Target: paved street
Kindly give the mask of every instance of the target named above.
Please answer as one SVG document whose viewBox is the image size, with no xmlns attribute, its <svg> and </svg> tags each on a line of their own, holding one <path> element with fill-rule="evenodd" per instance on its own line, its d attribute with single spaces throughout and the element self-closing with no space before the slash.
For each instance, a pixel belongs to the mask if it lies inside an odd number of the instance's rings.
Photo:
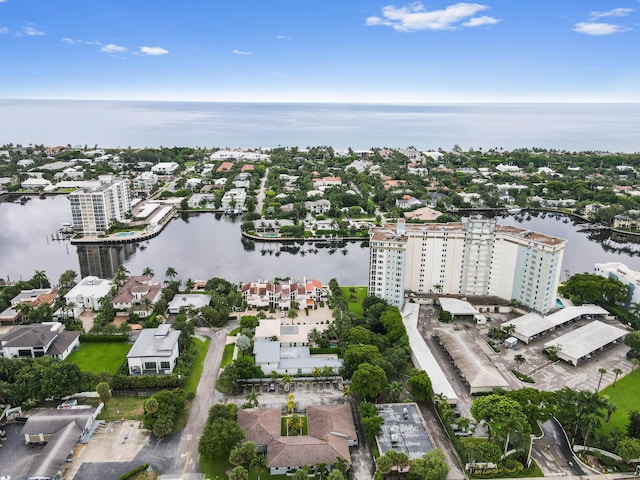
<svg viewBox="0 0 640 480">
<path fill-rule="evenodd" d="M 546 476 L 562 474 L 583 475 L 592 472 L 586 472 L 575 459 L 573 454 L 564 434 L 556 421 L 551 420 L 544 423 L 542 427 L 544 435 L 543 438 L 534 440 L 532 455 Z"/>
</svg>

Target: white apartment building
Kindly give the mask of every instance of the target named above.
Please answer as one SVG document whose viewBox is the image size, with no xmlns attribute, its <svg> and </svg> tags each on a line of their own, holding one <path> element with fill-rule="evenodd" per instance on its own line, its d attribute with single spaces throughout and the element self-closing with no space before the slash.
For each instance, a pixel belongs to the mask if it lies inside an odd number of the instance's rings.
<svg viewBox="0 0 640 480">
<path fill-rule="evenodd" d="M 247 196 L 245 189 L 241 188 L 232 188 L 225 193 L 221 200 L 221 208 L 224 210 L 236 209 L 240 209 L 244 208 Z"/>
<path fill-rule="evenodd" d="M 606 263 L 595 263 L 595 273 L 604 277 L 610 277 L 620 281 L 628 286 L 628 294 L 625 306 L 628 307 L 633 303 L 640 303 L 640 272 L 632 270 L 625 264 L 617 262 L 610 262 Z"/>
<path fill-rule="evenodd" d="M 132 180 L 133 190 L 142 191 L 149 194 L 158 181 L 158 177 L 155 173 L 148 171 L 150 172 L 143 172 Z"/>
<path fill-rule="evenodd" d="M 559 283 L 565 240 L 513 226 L 498 225 L 494 219 L 466 218 L 460 223 L 436 224 L 407 224 L 403 222 L 372 228 L 370 232 L 370 255 L 369 294 L 383 298 L 393 305 L 402 308 L 406 292 L 455 294 L 469 296 L 495 296 L 507 299 L 513 299 L 538 312 L 545 313 L 555 308 L 557 287 Z"/>
<path fill-rule="evenodd" d="M 100 183 L 97 187 L 77 190 L 69 195 L 69 199 L 71 206 L 73 229 L 85 235 L 101 235 L 107 231 L 114 220 L 121 221 L 125 220 L 125 215 L 131 211 L 130 193 L 128 179 L 115 179 L 109 175 L 99 177 Z"/>
</svg>

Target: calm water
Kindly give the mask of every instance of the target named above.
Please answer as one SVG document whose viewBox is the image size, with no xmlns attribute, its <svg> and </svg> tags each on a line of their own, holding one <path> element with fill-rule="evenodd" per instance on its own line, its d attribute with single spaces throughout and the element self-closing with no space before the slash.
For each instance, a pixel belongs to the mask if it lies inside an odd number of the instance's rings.
<svg viewBox="0 0 640 480">
<path fill-rule="evenodd" d="M 170 102 L 66 101 L 40 100 L 0 100 L 0 144 L 97 145 L 108 147 L 155 147 L 159 146 L 242 147 L 309 146 L 328 145 L 338 148 L 404 147 L 411 146 L 421 149 L 450 149 L 456 144 L 464 148 L 513 148 L 536 147 L 575 151 L 604 150 L 615 152 L 640 152 L 640 104 L 461 104 L 412 106 L 345 104 L 269 104 Z"/>
<path fill-rule="evenodd" d="M 83 274 L 110 278 L 118 265 L 123 264 L 133 274 L 140 274 L 145 267 L 151 267 L 160 280 L 168 266 L 174 266 L 181 279 L 206 279 L 216 276 L 236 282 L 272 277 L 315 278 L 325 282 L 334 277 L 343 285 L 367 284 L 369 250 L 357 243 L 335 248 L 317 248 L 312 245 L 285 247 L 279 245 L 241 241 L 239 222 L 226 218 L 218 219 L 212 213 L 173 219 L 161 234 L 148 242 L 111 247 L 93 246 L 74 246 L 65 241 L 53 241 L 50 236 L 64 223 L 71 221 L 67 197 L 59 196 L 53 198 L 43 199 L 34 198 L 25 205 L 0 202 L 0 276 L 13 279 L 30 278 L 35 270 L 45 270 L 50 279 L 56 280 L 65 269 L 72 269 Z M 530 216 L 525 213 L 498 219 L 500 223 L 517 225 L 568 240 L 562 268 L 572 274 L 592 271 L 595 262 L 621 261 L 634 269 L 640 270 L 640 243 L 629 243 L 628 239 L 616 240 L 607 233 L 581 232 L 581 226 L 568 217 L 545 214 Z"/>
</svg>

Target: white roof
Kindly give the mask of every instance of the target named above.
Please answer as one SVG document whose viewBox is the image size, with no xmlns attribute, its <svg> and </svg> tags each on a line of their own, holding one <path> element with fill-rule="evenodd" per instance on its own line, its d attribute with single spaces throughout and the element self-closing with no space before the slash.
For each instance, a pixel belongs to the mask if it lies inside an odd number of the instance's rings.
<svg viewBox="0 0 640 480">
<path fill-rule="evenodd" d="M 72 299 L 79 297 L 90 297 L 101 298 L 108 295 L 113 285 L 112 281 L 92 276 L 85 277 L 65 295 L 65 298 Z"/>
<path fill-rule="evenodd" d="M 516 325 L 515 331 L 519 336 L 527 338 L 540 334 L 548 330 L 562 325 L 583 315 L 608 315 L 608 311 L 600 306 L 587 304 L 580 306 L 568 306 L 554 313 L 544 317 L 535 313 L 529 313 L 523 316 L 503 323 L 501 326 Z"/>
<path fill-rule="evenodd" d="M 452 403 L 457 402 L 458 396 L 427 345 L 417 328 L 419 305 L 414 303 L 406 303 L 402 312 L 403 321 L 408 334 L 412 357 L 412 359 L 418 368 L 426 371 L 432 383 L 434 393 L 443 395 Z"/>
<path fill-rule="evenodd" d="M 596 320 L 586 325 L 567 333 L 559 337 L 544 344 L 544 349 L 552 346 L 558 347 L 563 355 L 577 360 L 601 348 L 614 341 L 619 339 L 628 333 L 624 329 Z"/>
<path fill-rule="evenodd" d="M 178 310 L 183 307 L 188 308 L 197 309 L 209 305 L 211 299 L 211 295 L 199 294 L 176 294 L 173 299 L 168 305 L 168 309 L 173 310 Z"/>
<path fill-rule="evenodd" d="M 443 310 L 449 312 L 455 316 L 458 315 L 474 315 L 479 313 L 469 302 L 462 300 L 454 298 L 444 297 L 439 297 L 438 299 Z"/>
</svg>

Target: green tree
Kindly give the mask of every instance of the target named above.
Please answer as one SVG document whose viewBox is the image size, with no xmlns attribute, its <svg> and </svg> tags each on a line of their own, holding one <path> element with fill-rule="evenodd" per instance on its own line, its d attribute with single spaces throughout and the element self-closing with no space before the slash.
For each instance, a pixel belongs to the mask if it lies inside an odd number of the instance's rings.
<svg viewBox="0 0 640 480">
<path fill-rule="evenodd" d="M 345 480 L 345 477 L 343 473 L 339 470 L 333 470 L 328 474 L 327 479 L 328 480 Z"/>
<path fill-rule="evenodd" d="M 105 382 L 101 382 L 96 385 L 96 391 L 98 394 L 102 403 L 104 404 L 104 408 L 106 412 L 108 402 L 112 396 L 111 389 L 109 383 Z"/>
<path fill-rule="evenodd" d="M 526 362 L 526 358 L 521 354 L 517 354 L 515 355 L 514 356 L 514 360 L 516 364 L 518 367 L 519 368 Z"/>
<path fill-rule="evenodd" d="M 144 411 L 149 414 L 152 415 L 158 412 L 159 406 L 157 399 L 153 397 L 149 397 L 144 403 Z"/>
<path fill-rule="evenodd" d="M 152 279 L 155 275 L 154 271 L 149 267 L 145 267 L 143 270 L 142 275 L 148 277 Z"/>
<path fill-rule="evenodd" d="M 245 397 L 245 405 L 249 408 L 257 408 L 259 405 L 258 397 L 262 394 L 256 391 L 256 390 L 252 388 L 251 392 Z"/>
<path fill-rule="evenodd" d="M 616 367 L 613 371 L 615 375 L 613 386 L 615 386 L 617 381 L 618 376 L 624 373 L 625 372 L 621 369 Z"/>
<path fill-rule="evenodd" d="M 377 459 L 376 464 L 377 468 L 376 469 L 377 472 L 383 475 L 389 474 L 395 465 L 395 461 L 391 452 L 395 453 L 395 450 L 389 450 L 382 455 Z"/>
<path fill-rule="evenodd" d="M 635 352 L 640 353 L 640 331 L 636 331 L 634 332 L 628 333 L 625 337 L 624 341 L 625 345 L 631 348 Z"/>
<path fill-rule="evenodd" d="M 507 451 L 510 441 L 511 436 L 518 433 L 522 439 L 527 438 L 531 430 L 528 420 L 519 403 L 511 398 L 501 395 L 494 394 L 478 398 L 474 400 L 471 409 L 471 413 L 476 421 L 484 423 L 487 427 L 490 439 L 496 440 L 499 444 L 504 442 L 504 451 Z"/>
<path fill-rule="evenodd" d="M 295 471 L 292 476 L 292 480 L 307 480 L 309 477 L 309 472 L 307 467 L 303 467 Z"/>
<path fill-rule="evenodd" d="M 45 288 L 50 286 L 50 283 L 46 275 L 46 272 L 42 270 L 35 270 L 35 273 L 30 281 L 34 287 L 41 289 Z"/>
<path fill-rule="evenodd" d="M 427 402 L 431 400 L 433 395 L 433 391 L 431 381 L 427 373 L 423 370 L 413 369 L 407 382 L 408 389 L 415 399 L 421 402 Z"/>
<path fill-rule="evenodd" d="M 627 433 L 629 437 L 633 438 L 640 439 L 640 412 L 637 410 L 631 410 L 628 415 Z"/>
<path fill-rule="evenodd" d="M 199 443 L 198 450 L 201 455 L 210 461 L 214 461 L 216 457 L 224 457 L 228 456 L 230 452 L 244 437 L 244 433 L 237 422 L 224 418 L 217 418 L 212 422 L 207 424 L 201 437 Z"/>
<path fill-rule="evenodd" d="M 378 415 L 367 417 L 362 419 L 363 428 L 368 438 L 372 445 L 375 444 L 376 438 L 380 433 L 384 424 L 384 419 Z"/>
<path fill-rule="evenodd" d="M 166 269 L 165 276 L 171 280 L 172 281 L 177 276 L 177 272 L 174 267 L 170 266 Z"/>
<path fill-rule="evenodd" d="M 244 335 L 239 335 L 236 339 L 236 346 L 238 350 L 244 354 L 251 346 L 251 340 L 248 336 Z"/>
<path fill-rule="evenodd" d="M 497 463 L 502 459 L 502 453 L 500 447 L 487 439 L 474 437 L 467 437 L 459 439 L 467 455 L 467 461 L 470 463 L 482 463 L 486 462 Z"/>
<path fill-rule="evenodd" d="M 603 376 L 607 373 L 607 370 L 604 368 L 600 368 L 599 367 L 598 372 L 600 375 L 598 383 L 596 390 L 597 393 L 600 389 L 601 384 Z"/>
<path fill-rule="evenodd" d="M 434 449 L 412 462 L 407 478 L 410 480 L 445 480 L 449 472 L 444 453 L 438 449 Z"/>
<path fill-rule="evenodd" d="M 158 438 L 163 438 L 169 435 L 172 431 L 174 426 L 174 422 L 171 416 L 164 414 L 166 415 L 161 415 L 154 421 L 152 431 L 154 435 Z"/>
<path fill-rule="evenodd" d="M 361 363 L 353 374 L 351 388 L 358 396 L 368 399 L 374 399 L 380 396 L 385 390 L 387 386 L 387 379 L 386 374 L 381 367 L 367 363 Z"/>
<path fill-rule="evenodd" d="M 248 480 L 249 477 L 248 472 L 244 467 L 240 466 L 237 466 L 230 471 L 228 476 L 229 480 Z"/>
<path fill-rule="evenodd" d="M 558 292 L 574 300 L 578 303 L 593 303 L 601 306 L 622 304 L 627 300 L 628 287 L 619 280 L 594 274 L 589 274 L 585 273 L 573 275 L 559 287 Z"/>
<path fill-rule="evenodd" d="M 394 381 L 389 384 L 388 389 L 388 394 L 391 401 L 396 402 L 397 402 L 400 397 L 404 391 L 404 388 L 401 382 L 395 381 Z"/>
<path fill-rule="evenodd" d="M 640 439 L 634 438 L 627 438 L 619 441 L 616 447 L 616 452 L 621 458 L 625 462 L 629 462 L 640 458 Z"/>
<path fill-rule="evenodd" d="M 256 473 L 258 477 L 258 480 L 260 480 L 260 474 L 267 471 L 268 464 L 266 456 L 261 454 L 262 455 L 257 455 L 251 460 L 250 467 L 250 471 Z"/>
</svg>

